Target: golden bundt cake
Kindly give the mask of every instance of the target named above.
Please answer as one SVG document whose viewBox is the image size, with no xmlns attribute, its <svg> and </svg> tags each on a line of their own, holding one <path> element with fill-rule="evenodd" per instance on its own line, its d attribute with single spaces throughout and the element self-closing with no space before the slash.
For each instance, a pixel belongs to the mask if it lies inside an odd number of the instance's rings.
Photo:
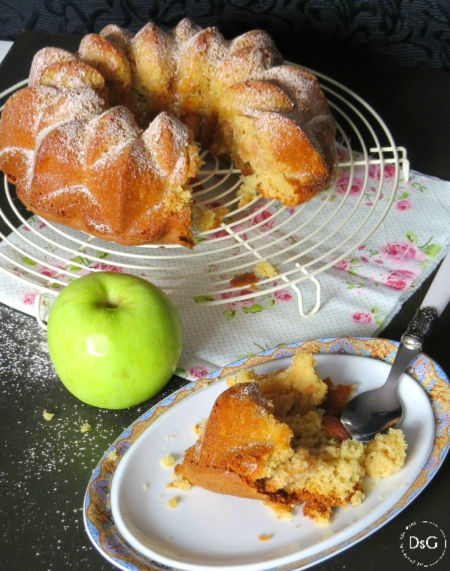
<svg viewBox="0 0 450 571">
<path fill-rule="evenodd" d="M 364 499 L 363 478 L 367 474 L 375 478 L 386 477 L 400 470 L 404 463 L 406 444 L 401 430 L 391 429 L 387 434 L 379 435 L 367 445 L 352 440 L 340 423 L 339 415 L 345 403 L 340 394 L 349 394 L 346 386 L 342 392 L 328 380 L 324 382 L 317 376 L 312 355 L 298 352 L 288 369 L 261 375 L 244 370 L 228 380 L 230 387 L 217 398 L 198 441 L 186 451 L 182 462 L 176 466 L 175 473 L 193 484 L 219 493 L 262 500 L 279 512 L 285 511 L 296 505 L 303 504 L 303 514 L 322 524 L 328 523 L 335 507 L 358 504 Z"/>
<path fill-rule="evenodd" d="M 257 29 L 227 42 L 215 27 L 203 29 L 186 19 L 167 33 L 151 22 L 134 35 L 111 24 L 97 34 L 88 34 L 82 39 L 76 54 L 52 46 L 41 50 L 33 58 L 27 87 L 8 98 L 0 122 L 0 167 L 15 186 L 19 198 L 29 210 L 49 220 L 67 225 L 120 244 L 171 243 L 192 247 L 192 198 L 188 183 L 197 173 L 201 163 L 197 141 L 215 153 L 229 155 L 242 171 L 243 185 L 256 190 L 264 197 L 277 199 L 289 207 L 304 202 L 328 185 L 335 163 L 334 139 L 335 125 L 316 78 L 305 69 L 285 63 L 268 34 Z"/>
</svg>

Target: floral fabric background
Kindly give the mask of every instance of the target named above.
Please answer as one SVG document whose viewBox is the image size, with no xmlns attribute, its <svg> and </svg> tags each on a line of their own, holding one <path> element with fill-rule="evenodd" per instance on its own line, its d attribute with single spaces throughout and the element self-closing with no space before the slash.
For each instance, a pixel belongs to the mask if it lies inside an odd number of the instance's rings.
<svg viewBox="0 0 450 571">
<path fill-rule="evenodd" d="M 226 37 L 232 37 L 251 28 L 260 27 L 271 33 L 286 58 L 293 59 L 304 51 L 335 53 L 341 56 L 380 64 L 410 67 L 449 69 L 450 63 L 450 3 L 445 0 L 336 0 L 332 1 L 312 0 L 210 1 L 206 0 L 192 1 L 102 0 L 0 0 L 0 39 L 13 39 L 24 29 L 40 31 L 80 34 L 98 31 L 108 23 L 114 23 L 135 31 L 151 20 L 162 26 L 172 27 L 182 18 L 188 16 L 201 25 L 217 25 Z"/>
</svg>

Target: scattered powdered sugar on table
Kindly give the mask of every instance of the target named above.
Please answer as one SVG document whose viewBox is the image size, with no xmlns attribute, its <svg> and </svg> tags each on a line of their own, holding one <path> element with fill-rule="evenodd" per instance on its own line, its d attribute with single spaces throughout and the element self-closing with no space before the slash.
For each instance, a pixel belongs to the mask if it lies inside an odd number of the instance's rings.
<svg viewBox="0 0 450 571">
<path fill-rule="evenodd" d="M 2 334 L 0 349 L 0 492 L 2 499 L 0 507 L 0 531 L 2 535 L 2 563 L 10 568 L 51 569 L 59 570 L 69 568 L 72 560 L 77 562 L 77 568 L 100 570 L 112 569 L 111 565 L 102 559 L 91 545 L 84 529 L 82 508 L 85 492 L 93 470 L 112 442 L 154 402 L 121 411 L 111 411 L 94 408 L 77 401 L 63 386 L 55 374 L 48 354 L 45 334 L 34 319 L 0 304 L 0 319 Z M 155 403 L 178 387 L 171 382 L 164 392 L 155 397 Z M 44 410 L 55 414 L 49 421 L 43 417 Z M 84 434 L 80 428 L 87 423 L 92 427 Z M 35 556 L 33 562 L 29 561 L 30 545 Z"/>
</svg>

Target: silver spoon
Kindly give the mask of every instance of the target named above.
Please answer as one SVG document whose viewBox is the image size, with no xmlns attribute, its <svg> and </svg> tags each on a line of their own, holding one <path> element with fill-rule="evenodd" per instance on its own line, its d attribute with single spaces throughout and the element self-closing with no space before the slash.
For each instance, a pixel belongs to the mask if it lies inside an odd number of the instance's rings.
<svg viewBox="0 0 450 571">
<path fill-rule="evenodd" d="M 402 407 L 398 394 L 398 379 L 416 355 L 421 351 L 424 338 L 428 334 L 435 319 L 442 313 L 450 299 L 450 251 L 446 256 L 432 282 L 421 305 L 402 336 L 400 345 L 386 381 L 380 388 L 364 392 L 354 397 L 347 405 L 341 414 L 341 422 L 352 437 L 356 440 L 365 442 L 373 438 L 377 433 L 382 432 L 399 423 L 402 417 Z"/>
</svg>

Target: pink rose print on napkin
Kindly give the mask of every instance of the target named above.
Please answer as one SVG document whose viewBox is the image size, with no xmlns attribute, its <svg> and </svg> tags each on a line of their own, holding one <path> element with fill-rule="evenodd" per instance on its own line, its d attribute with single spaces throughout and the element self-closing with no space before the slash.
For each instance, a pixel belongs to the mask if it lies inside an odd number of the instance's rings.
<svg viewBox="0 0 450 571">
<path fill-rule="evenodd" d="M 401 211 L 405 211 L 410 209 L 412 208 L 412 204 L 410 200 L 406 199 L 402 199 L 398 201 L 395 206 L 397 210 Z"/>
<path fill-rule="evenodd" d="M 189 373 L 190 377 L 194 380 L 198 379 L 209 373 L 209 372 L 204 366 L 200 365 L 195 365 L 189 369 Z"/>
<path fill-rule="evenodd" d="M 42 222 L 37 222 L 35 225 L 35 226 L 37 230 L 41 230 L 46 227 L 46 223 Z M 25 224 L 21 226 L 20 229 L 27 232 L 32 230 L 31 229 L 30 226 L 26 224 Z M 35 220 L 31 219 L 30 218 L 30 222 L 32 222 Z"/>
<path fill-rule="evenodd" d="M 383 280 L 388 287 L 398 290 L 404 290 L 410 287 L 414 281 L 417 276 L 414 272 L 406 270 L 400 270 L 389 273 Z"/>
<path fill-rule="evenodd" d="M 30 306 L 34 305 L 36 298 L 38 294 L 37 292 L 28 292 L 23 295 L 22 301 L 24 305 Z"/>
<path fill-rule="evenodd" d="M 215 239 L 224 238 L 230 236 L 230 235 L 226 230 L 222 229 L 221 229 L 207 236 L 207 238 L 208 240 Z"/>
<path fill-rule="evenodd" d="M 261 229 L 268 230 L 272 228 L 274 224 L 273 214 L 268 210 L 264 210 L 256 214 L 252 219 L 252 224 L 254 225 L 262 223 L 259 227 Z"/>
<path fill-rule="evenodd" d="M 230 301 L 227 306 L 234 309 L 240 309 L 252 305 L 254 302 L 251 297 L 243 300 L 234 301 Z M 221 294 L 221 299 L 227 299 L 249 294 L 254 294 L 254 291 L 249 289 L 243 289 L 238 292 L 226 292 Z"/>
<path fill-rule="evenodd" d="M 44 266 L 41 266 L 38 270 L 40 274 L 49 278 L 53 278 L 57 277 L 60 272 L 58 269 L 58 271 Z M 63 266 L 59 266 L 60 270 L 63 272 L 64 268 Z"/>
<path fill-rule="evenodd" d="M 349 187 L 350 183 L 350 173 L 344 173 L 338 180 L 335 187 L 338 193 L 342 194 L 346 193 Z M 353 177 L 352 183 L 349 190 L 350 194 L 356 194 L 360 193 L 363 187 L 363 179 L 359 177 Z"/>
<path fill-rule="evenodd" d="M 286 289 L 281 289 L 283 290 L 275 291 L 273 294 L 274 299 L 278 301 L 289 301 L 293 298 L 292 297 L 291 293 Z"/>
<path fill-rule="evenodd" d="M 99 262 L 100 263 L 95 263 L 92 267 L 93 269 L 102 271 L 106 271 L 122 273 L 124 269 L 117 267 L 117 266 L 105 263 Z"/>
<path fill-rule="evenodd" d="M 377 287 L 381 284 L 395 290 L 402 291 L 413 287 L 418 278 L 433 258 L 439 254 L 441 246 L 433 241 L 433 237 L 424 237 L 425 242 L 420 244 L 418 235 L 409 229 L 405 234 L 406 239 L 392 240 L 374 249 L 363 244 L 358 247 L 359 255 L 335 263 L 333 267 L 346 273 L 350 276 L 346 282 L 346 288 L 357 294 L 364 288 Z"/>
<path fill-rule="evenodd" d="M 414 246 L 411 242 L 401 240 L 394 242 L 389 242 L 385 245 L 381 247 L 379 252 L 382 260 L 387 262 L 394 267 L 398 267 L 402 268 L 409 265 L 412 262 L 420 262 L 424 261 L 426 257 L 424 253 Z"/>
<path fill-rule="evenodd" d="M 333 267 L 340 270 L 344 271 L 348 270 L 349 266 L 350 265 L 348 260 L 344 259 L 343 259 L 338 262 L 335 263 Z"/>
<path fill-rule="evenodd" d="M 338 145 L 336 148 L 337 157 L 340 163 L 341 162 L 348 161 L 350 157 L 350 153 L 347 149 L 342 147 Z"/>
<path fill-rule="evenodd" d="M 381 169 L 379 165 L 370 165 L 369 168 L 369 176 L 378 180 L 381 178 Z M 384 165 L 383 171 L 385 179 L 386 178 L 391 178 L 395 176 L 396 168 L 394 165 L 386 164 L 388 165 Z"/>
<path fill-rule="evenodd" d="M 285 289 L 278 290 L 274 292 L 273 291 L 272 297 L 273 296 L 273 304 L 277 301 L 283 302 L 287 302 L 291 300 L 292 299 L 292 295 L 288 288 L 283 288 Z M 280 284 L 279 283 L 278 281 L 274 281 L 272 285 L 275 287 Z"/>
<path fill-rule="evenodd" d="M 381 325 L 383 322 L 383 317 L 380 313 L 379 309 L 377 307 L 373 307 L 368 311 L 357 311 L 353 313 L 351 317 L 354 323 L 365 326 L 369 326 L 375 322 L 377 325 Z"/>
<path fill-rule="evenodd" d="M 352 316 L 353 321 L 356 323 L 364 325 L 369 325 L 373 322 L 373 318 L 371 313 L 363 312 L 354 312 Z"/>
</svg>

